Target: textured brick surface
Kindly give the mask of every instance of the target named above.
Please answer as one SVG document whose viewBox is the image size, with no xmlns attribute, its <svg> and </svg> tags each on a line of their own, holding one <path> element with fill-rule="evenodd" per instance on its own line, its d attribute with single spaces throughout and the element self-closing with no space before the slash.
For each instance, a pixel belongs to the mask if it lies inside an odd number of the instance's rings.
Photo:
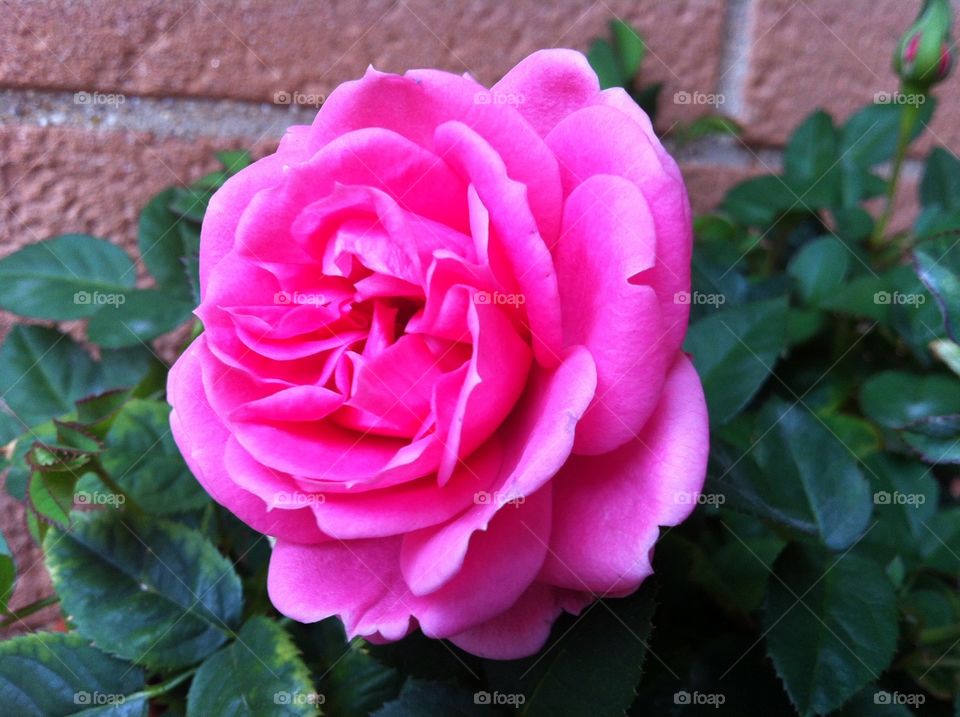
<svg viewBox="0 0 960 717">
<path fill-rule="evenodd" d="M 7 17 L 0 27 L 0 85 L 140 94 L 176 94 L 272 101 L 277 91 L 326 94 L 341 81 L 359 76 L 369 63 L 391 72 L 426 66 L 473 74 L 490 84 L 526 54 L 543 47 L 567 46 L 585 50 L 614 14 L 640 27 L 650 42 L 651 55 L 647 65 L 652 79 L 667 81 L 666 96 L 679 90 L 712 92 L 718 72 L 724 4 L 713 0 L 632 0 L 541 2 L 537 0 L 450 2 L 431 0 L 327 2 L 268 2 L 264 0 L 151 0 L 144 2 L 97 0 L 65 3 L 60 0 L 4 0 Z M 690 107 L 670 109 L 668 117 L 689 114 Z"/>
<path fill-rule="evenodd" d="M 913 0 L 871 0 L 867 2 L 839 2 L 835 0 L 756 0 L 753 10 L 752 39 L 745 96 L 747 109 L 743 118 L 748 129 L 748 140 L 764 144 L 778 144 L 783 142 L 799 119 L 820 106 L 840 117 L 845 117 L 863 105 L 873 101 L 877 93 L 894 91 L 899 87 L 891 66 L 893 52 L 900 36 L 913 20 L 921 3 Z M 936 91 L 941 101 L 928 141 L 948 145 L 960 151 L 960 84 L 955 75 Z"/>
</svg>

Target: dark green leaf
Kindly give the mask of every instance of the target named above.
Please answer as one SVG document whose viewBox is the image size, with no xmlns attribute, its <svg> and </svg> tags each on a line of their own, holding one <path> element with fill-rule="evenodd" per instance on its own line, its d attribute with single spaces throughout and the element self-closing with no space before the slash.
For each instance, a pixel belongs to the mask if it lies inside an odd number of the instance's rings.
<svg viewBox="0 0 960 717">
<path fill-rule="evenodd" d="M 141 692 L 144 687 L 144 675 L 139 668 L 105 654 L 77 634 L 37 633 L 0 642 L 0 713 L 19 717 L 66 717 L 72 715 L 87 717 L 146 717 L 148 710 L 146 695 Z"/>
<path fill-rule="evenodd" d="M 177 295 L 189 297 L 189 284 L 183 260 L 186 254 L 178 225 L 183 220 L 169 208 L 174 192 L 173 188 L 169 188 L 159 193 L 144 208 L 139 217 L 138 243 L 140 254 L 145 264 L 160 286 L 167 288 Z"/>
<path fill-rule="evenodd" d="M 800 295 L 807 303 L 816 305 L 824 299 L 833 295 L 842 285 L 848 271 L 850 260 L 850 250 L 834 237 L 824 237 L 806 244 L 792 259 L 787 269 L 789 275 L 797 281 Z"/>
<path fill-rule="evenodd" d="M 791 546 L 775 563 L 775 573 L 780 579 L 771 578 L 764 613 L 768 651 L 792 701 L 801 715 L 824 714 L 837 708 L 869 682 L 877 680 L 892 660 L 897 639 L 897 608 L 893 588 L 882 569 L 873 563 L 851 555 L 812 554 Z"/>
<path fill-rule="evenodd" d="M 610 27 L 614 45 L 621 70 L 624 76 L 628 81 L 635 77 L 639 70 L 647 51 L 645 43 L 631 26 L 619 20 L 610 21 Z"/>
<path fill-rule="evenodd" d="M 488 717 L 492 712 L 484 700 L 484 696 L 491 693 L 481 691 L 472 693 L 465 689 L 444 683 L 415 680 L 410 679 L 406 682 L 399 697 L 371 714 L 371 717 L 422 717 L 426 715 L 442 715 L 446 717 Z"/>
<path fill-rule="evenodd" d="M 166 514 L 185 512 L 201 508 L 209 502 L 209 498 L 188 469 L 170 433 L 169 424 L 170 406 L 163 402 L 134 399 L 126 404 L 116 416 L 106 438 L 107 449 L 102 458 L 103 467 L 141 508 L 153 513 Z"/>
<path fill-rule="evenodd" d="M 531 676 L 536 685 L 528 695 L 523 713 L 532 717 L 547 715 L 557 717 L 591 714 L 622 714 L 631 704 L 635 696 L 635 687 L 641 678 L 655 604 L 655 587 L 647 582 L 636 594 L 627 598 L 597 603 L 587 608 L 573 628 L 560 639 L 531 670 Z"/>
<path fill-rule="evenodd" d="M 923 375 L 892 371 L 886 371 L 874 375 L 865 382 L 860 392 L 860 403 L 865 414 L 881 426 L 896 429 L 908 428 L 919 421 L 933 417 L 960 413 L 960 381 L 948 375 L 927 374 Z"/>
<path fill-rule="evenodd" d="M 712 424 L 723 424 L 741 410 L 766 380 L 785 344 L 785 329 L 787 309 L 786 299 L 773 299 L 734 306 L 717 312 L 691 326 L 686 341 L 686 350 L 691 353 L 704 387 Z"/>
<path fill-rule="evenodd" d="M 69 234 L 27 246 L 0 261 L 0 306 L 22 316 L 55 320 L 66 320 L 83 318 L 93 315 L 104 306 L 119 301 L 134 284 L 136 277 L 133 263 L 123 250 L 107 241 L 81 234 Z"/>
<path fill-rule="evenodd" d="M 732 507 L 748 510 L 805 534 L 817 536 L 830 548 L 840 550 L 852 544 L 867 528 L 872 508 L 870 488 L 863 476 L 851 451 L 812 414 L 798 405 L 788 405 L 772 399 L 764 408 L 757 424 L 757 442 L 748 456 L 718 446 L 711 457 L 711 490 L 723 491 Z"/>
<path fill-rule="evenodd" d="M 919 243 L 914 249 L 914 258 L 918 274 L 921 280 L 934 297 L 942 314 L 945 328 L 948 336 L 955 341 L 960 341 L 960 236 L 949 235 Z"/>
<path fill-rule="evenodd" d="M 67 533 L 51 529 L 44 543 L 46 563 L 65 610 L 82 634 L 96 641 L 102 649 L 156 669 L 182 667 L 199 661 L 223 644 L 240 616 L 242 600 L 240 582 L 232 566 L 202 535 L 181 525 L 113 510 L 104 510 L 74 516 L 74 527 Z"/>
<path fill-rule="evenodd" d="M 765 226 L 770 224 L 782 213 L 790 211 L 805 211 L 806 208 L 798 195 L 782 178 L 770 175 L 749 179 L 733 187 L 727 194 L 722 205 L 723 209 L 741 223 L 752 226 Z"/>
<path fill-rule="evenodd" d="M 590 47 L 587 55 L 589 63 L 598 77 L 602 90 L 614 87 L 623 87 L 627 79 L 623 73 L 613 45 L 606 40 L 596 39 Z"/>
<path fill-rule="evenodd" d="M 838 134 L 829 115 L 822 111 L 815 111 L 795 131 L 790 140 L 784 156 L 784 171 L 791 184 L 806 203 L 821 206 L 838 204 L 841 190 L 841 168 L 838 156 Z"/>
<path fill-rule="evenodd" d="M 206 659 L 197 671 L 190 688 L 187 705 L 187 717 L 205 717 L 209 715 L 299 717 L 319 714 L 317 708 L 323 701 L 323 696 L 314 690 L 309 671 L 302 661 L 296 647 L 284 629 L 271 620 L 258 616 L 250 619 L 241 629 L 236 641 Z"/>
<path fill-rule="evenodd" d="M 923 207 L 937 207 L 949 210 L 960 210 L 960 160 L 949 151 L 943 148 L 937 147 L 932 150 L 927 160 L 924 174 L 920 188 L 920 199 Z"/>
<path fill-rule="evenodd" d="M 11 551 L 2 533 L 0 533 L 0 612 L 6 612 L 8 609 L 8 600 L 12 596 L 16 580 L 16 565 Z"/>
<path fill-rule="evenodd" d="M 845 164 L 861 168 L 867 168 L 891 160 L 894 156 L 902 116 L 905 111 L 913 111 L 905 104 L 874 104 L 865 107 L 850 117 L 843 127 L 840 148 L 840 153 Z M 920 108 L 919 120 L 915 125 L 911 140 L 920 134 L 932 115 L 935 102 L 931 99 Z"/>
<path fill-rule="evenodd" d="M 115 348 L 138 345 L 176 328 L 190 319 L 194 304 L 187 291 L 187 298 L 170 295 L 160 289 L 138 289 L 127 292 L 124 301 L 114 306 L 104 307 L 91 318 L 88 327 L 88 337 L 90 341 L 105 347 Z"/>
</svg>

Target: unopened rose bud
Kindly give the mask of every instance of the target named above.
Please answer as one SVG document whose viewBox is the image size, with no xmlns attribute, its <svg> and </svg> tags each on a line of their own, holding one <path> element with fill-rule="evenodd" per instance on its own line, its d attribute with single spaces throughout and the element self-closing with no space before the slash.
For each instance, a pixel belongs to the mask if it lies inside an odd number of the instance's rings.
<svg viewBox="0 0 960 717">
<path fill-rule="evenodd" d="M 901 39 L 894 58 L 894 68 L 902 80 L 905 87 L 916 92 L 925 92 L 933 85 L 946 78 L 952 67 L 952 50 L 950 34 L 952 15 L 950 0 L 926 0 L 918 18 Z"/>
</svg>

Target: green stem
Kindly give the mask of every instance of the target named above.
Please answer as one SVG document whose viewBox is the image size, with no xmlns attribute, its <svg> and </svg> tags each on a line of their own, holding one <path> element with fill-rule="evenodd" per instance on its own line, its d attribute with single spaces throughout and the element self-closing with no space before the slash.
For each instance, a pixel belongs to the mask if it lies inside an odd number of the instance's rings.
<svg viewBox="0 0 960 717">
<path fill-rule="evenodd" d="M 905 105 L 901 117 L 894 161 L 887 189 L 885 207 L 875 227 L 869 243 L 872 248 L 876 249 L 883 245 L 886 233 L 893 214 L 895 198 L 902 172 L 907 150 L 920 115 L 920 105 L 917 101 Z M 920 93 L 912 92 L 907 96 L 915 99 Z"/>
<path fill-rule="evenodd" d="M 142 697 L 149 699 L 167 693 L 195 674 L 198 668 L 193 668 L 163 682 L 150 686 L 143 690 L 127 697 L 127 701 Z"/>
<path fill-rule="evenodd" d="M 59 596 L 52 595 L 32 603 L 9 613 L 7 617 L 0 621 L 0 629 L 4 628 L 49 606 L 59 602 Z"/>
<path fill-rule="evenodd" d="M 960 637 L 960 624 L 954 624 L 933 628 L 928 628 L 920 631 L 918 638 L 919 644 L 928 645 L 951 641 L 955 640 Z"/>
</svg>

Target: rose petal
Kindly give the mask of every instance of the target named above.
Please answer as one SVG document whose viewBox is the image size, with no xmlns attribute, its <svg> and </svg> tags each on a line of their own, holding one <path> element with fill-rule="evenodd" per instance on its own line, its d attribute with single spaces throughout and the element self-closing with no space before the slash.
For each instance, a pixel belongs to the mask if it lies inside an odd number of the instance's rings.
<svg viewBox="0 0 960 717">
<path fill-rule="evenodd" d="M 640 437 L 608 454 L 597 456 L 573 456 L 554 480 L 554 519 L 549 554 L 539 579 L 559 587 L 617 595 L 632 592 L 652 571 L 650 555 L 660 527 L 679 524 L 692 511 L 704 480 L 709 445 L 707 412 L 699 379 L 689 359 L 681 353 L 670 370 L 660 403 Z"/>
</svg>

